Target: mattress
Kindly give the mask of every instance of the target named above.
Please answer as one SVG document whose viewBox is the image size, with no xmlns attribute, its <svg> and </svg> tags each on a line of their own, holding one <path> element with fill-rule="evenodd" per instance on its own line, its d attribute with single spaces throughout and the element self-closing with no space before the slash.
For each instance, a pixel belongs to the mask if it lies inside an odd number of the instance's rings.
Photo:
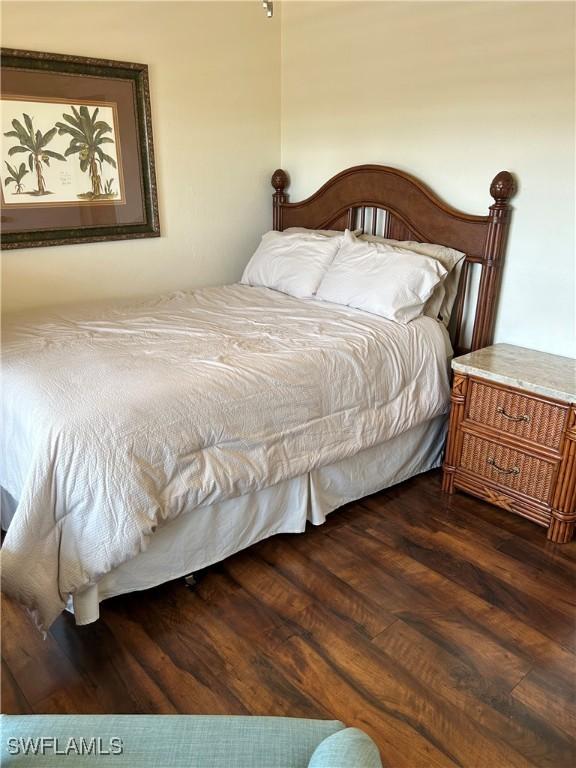
<svg viewBox="0 0 576 768">
<path fill-rule="evenodd" d="M 440 324 L 426 316 L 403 326 L 363 312 L 316 300 L 300 300 L 266 289 L 237 285 L 177 293 L 144 300 L 64 310 L 38 318 L 14 320 L 5 329 L 3 387 L 3 438 L 0 485 L 18 504 L 3 546 L 3 589 L 31 608 L 42 627 L 49 626 L 73 594 L 78 594 L 147 549 L 160 530 L 184 514 L 268 489 L 345 460 L 447 412 L 449 400 L 446 336 Z"/>
</svg>

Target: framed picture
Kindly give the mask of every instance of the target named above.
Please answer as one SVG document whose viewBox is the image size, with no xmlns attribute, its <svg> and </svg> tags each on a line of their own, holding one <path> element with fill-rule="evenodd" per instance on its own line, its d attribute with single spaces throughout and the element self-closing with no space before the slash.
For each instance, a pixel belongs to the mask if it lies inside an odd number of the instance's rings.
<svg viewBox="0 0 576 768">
<path fill-rule="evenodd" d="M 0 165 L 2 248 L 7 249 L 160 236 L 147 65 L 3 48 L 1 52 L 1 161 Z"/>
</svg>

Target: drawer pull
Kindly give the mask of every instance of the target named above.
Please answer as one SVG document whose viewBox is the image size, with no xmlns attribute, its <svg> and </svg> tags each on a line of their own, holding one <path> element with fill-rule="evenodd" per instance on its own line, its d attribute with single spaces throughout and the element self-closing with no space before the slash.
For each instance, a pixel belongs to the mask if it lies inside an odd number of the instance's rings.
<svg viewBox="0 0 576 768">
<path fill-rule="evenodd" d="M 502 415 L 509 420 L 515 422 L 521 422 L 530 423 L 530 416 L 526 415 L 518 416 L 513 416 L 507 413 L 503 407 L 500 406 L 496 408 L 498 414 Z"/>
<path fill-rule="evenodd" d="M 504 468 L 499 466 L 493 458 L 488 458 L 486 463 L 490 465 L 499 472 L 503 474 L 510 475 L 517 475 L 521 472 L 518 467 L 514 467 L 509 469 Z"/>
</svg>

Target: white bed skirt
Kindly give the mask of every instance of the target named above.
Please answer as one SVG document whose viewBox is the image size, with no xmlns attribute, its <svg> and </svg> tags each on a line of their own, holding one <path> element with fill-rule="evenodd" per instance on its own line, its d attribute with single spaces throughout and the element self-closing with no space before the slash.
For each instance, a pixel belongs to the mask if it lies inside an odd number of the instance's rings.
<svg viewBox="0 0 576 768">
<path fill-rule="evenodd" d="M 410 477 L 440 465 L 447 424 L 447 416 L 440 416 L 415 427 L 383 444 L 373 447 L 345 460 L 257 492 L 196 509 L 179 517 L 155 533 L 144 552 L 110 572 L 97 583 L 80 591 L 69 600 L 67 608 L 74 613 L 77 624 L 82 625 L 96 621 L 99 617 L 99 603 L 106 598 L 134 591 L 147 589 L 214 564 L 259 541 L 279 533 L 298 533 L 304 531 L 307 522 L 317 525 L 322 524 L 330 512 L 347 503 L 396 484 Z"/>
</svg>

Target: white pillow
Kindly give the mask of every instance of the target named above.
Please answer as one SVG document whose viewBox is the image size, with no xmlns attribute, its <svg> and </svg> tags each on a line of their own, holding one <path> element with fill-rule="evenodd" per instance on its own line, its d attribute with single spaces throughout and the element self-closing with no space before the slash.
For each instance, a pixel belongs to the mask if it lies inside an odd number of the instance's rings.
<svg viewBox="0 0 576 768">
<path fill-rule="evenodd" d="M 376 236 L 362 234 L 359 239 L 369 242 L 381 243 L 408 250 L 437 259 L 447 271 L 447 276 L 435 289 L 425 307 L 424 314 L 439 319 L 448 327 L 450 317 L 457 294 L 461 272 L 465 257 L 465 253 L 442 245 L 409 241 L 399 241 Z"/>
<path fill-rule="evenodd" d="M 347 230 L 340 249 L 325 275 L 317 291 L 318 298 L 364 310 L 401 323 L 407 323 L 423 314 L 424 307 L 437 285 L 446 277 L 447 271 L 438 260 L 408 250 L 395 248 L 390 245 L 362 241 Z"/>
<path fill-rule="evenodd" d="M 290 233 L 271 231 L 263 236 L 261 242 L 244 271 L 241 283 L 257 286 L 262 286 L 277 290 L 299 298 L 306 298 L 314 295 L 328 266 L 332 261 L 343 240 L 343 233 L 338 237 L 328 237 L 314 233 Z"/>
</svg>

